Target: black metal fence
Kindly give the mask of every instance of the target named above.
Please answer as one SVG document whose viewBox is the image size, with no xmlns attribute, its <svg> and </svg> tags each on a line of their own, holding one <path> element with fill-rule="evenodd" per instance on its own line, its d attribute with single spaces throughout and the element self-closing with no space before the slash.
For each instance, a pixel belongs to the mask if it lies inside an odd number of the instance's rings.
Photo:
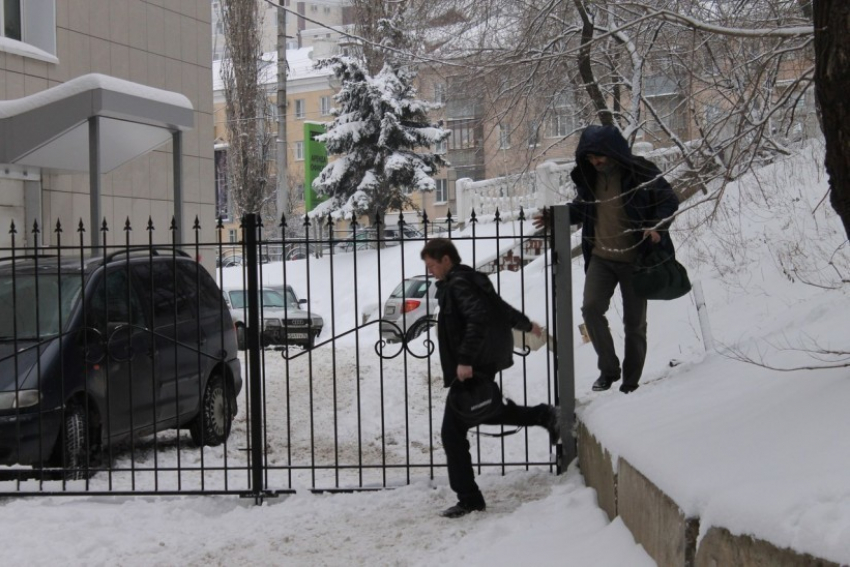
<svg viewBox="0 0 850 567">
<path fill-rule="evenodd" d="M 373 229 L 362 229 L 353 221 L 297 219 L 297 231 L 284 218 L 276 228 L 265 227 L 254 214 L 243 218 L 238 263 L 211 262 L 235 246 L 222 240 L 223 222 L 217 221 L 214 242 L 202 242 L 200 222 L 194 222 L 192 242 L 179 242 L 174 222 L 163 239 L 148 220 L 146 244 L 132 243 L 129 219 L 123 228 L 123 243 L 107 244 L 110 229 L 104 223 L 100 247 L 84 245 L 85 226 L 78 224 L 75 238 L 67 239 L 60 224 L 55 227 L 52 247 L 20 247 L 12 224 L 10 246 L 0 250 L 0 493 L 19 495 L 141 494 L 237 494 L 257 499 L 301 488 L 316 490 L 362 490 L 397 486 L 445 475 L 439 432 L 445 396 L 436 348 L 434 282 L 426 274 L 418 251 L 433 236 L 451 237 L 466 263 L 488 272 L 505 298 L 554 333 L 548 237 L 524 232 L 522 212 L 516 220 L 474 218 L 462 232 L 450 218 L 436 233 L 426 217 L 418 227 L 407 226 L 402 216 L 389 230 L 376 218 Z M 545 432 L 524 430 L 505 437 L 476 436 L 472 456 L 478 471 L 545 468 L 556 472 L 558 464 Z M 499 377 L 504 392 L 519 403 L 556 403 L 555 358 L 546 348 L 532 353 L 519 335 L 514 366 Z M 294 250 L 293 244 L 303 248 L 287 262 L 268 262 L 266 250 Z M 339 238 L 340 224 L 348 231 Z"/>
</svg>

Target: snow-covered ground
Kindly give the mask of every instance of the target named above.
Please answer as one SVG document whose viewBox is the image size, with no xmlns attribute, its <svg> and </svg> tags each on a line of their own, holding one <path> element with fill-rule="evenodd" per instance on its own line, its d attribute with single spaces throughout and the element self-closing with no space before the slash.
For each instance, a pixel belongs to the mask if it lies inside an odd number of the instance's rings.
<svg viewBox="0 0 850 567">
<path fill-rule="evenodd" d="M 685 212 L 675 223 L 679 257 L 703 288 L 715 349 L 706 351 L 703 331 L 692 296 L 669 302 L 652 302 L 649 313 L 649 355 L 641 389 L 626 397 L 615 390 L 596 394 L 589 389 L 597 374 L 591 345 L 575 341 L 578 414 L 614 455 L 626 458 L 673 498 L 686 514 L 700 517 L 702 534 L 713 524 L 840 563 L 850 563 L 850 437 L 844 435 L 850 403 L 850 376 L 846 317 L 850 309 L 850 252 L 837 217 L 823 200 L 826 190 L 821 149 L 814 145 L 793 158 L 779 162 L 729 188 L 717 210 L 710 204 Z M 9 498 L 2 501 L 4 564 L 15 565 L 412 565 L 533 565 L 610 566 L 654 564 L 618 519 L 610 523 L 574 465 L 559 477 L 545 470 L 486 472 L 479 478 L 489 509 L 457 520 L 440 519 L 437 512 L 455 502 L 440 468 L 433 482 L 425 474 L 396 489 L 364 493 L 314 494 L 304 489 L 257 505 L 234 497 L 77 497 Z M 361 439 L 365 456 L 442 463 L 438 430 L 444 394 L 436 360 L 376 357 L 376 324 L 336 340 L 336 357 L 328 346 L 289 361 L 267 351 L 265 372 L 273 463 L 324 462 L 331 456 L 352 459 L 351 443 Z M 358 287 L 355 294 L 353 254 L 311 261 L 309 281 L 302 261 L 263 266 L 266 282 L 287 280 L 339 336 L 374 313 L 402 276 L 424 273 L 416 245 L 383 250 L 379 278 L 374 253 L 357 254 Z M 545 322 L 546 266 L 540 259 L 527 268 L 524 280 L 505 272 L 498 277 L 504 297 L 540 321 Z M 137 449 L 136 464 L 197 462 L 203 453 L 187 445 L 178 451 L 173 438 L 163 437 L 157 454 L 149 445 Z M 205 463 L 244 459 L 245 414 L 240 412 L 229 447 L 204 450 Z M 548 393 L 541 378 L 549 361 L 545 349 L 528 356 L 529 404 L 547 400 Z M 496 250 L 460 241 L 464 261 L 480 263 Z M 548 459 L 549 451 L 543 432 L 529 432 L 531 456 Z M 583 276 L 580 260 L 573 264 L 574 310 L 577 315 Z M 132 486 L 127 475 L 92 480 L 96 488 Z M 505 374 L 505 389 L 516 396 L 522 364 Z M 314 403 L 313 454 L 303 425 L 310 403 Z M 613 331 L 621 337 L 619 304 L 609 312 Z M 482 455 L 501 451 L 500 441 L 483 440 Z M 246 484 L 245 472 L 227 479 L 231 487 Z M 165 473 L 157 481 L 170 489 L 177 480 Z M 308 487 L 310 479 L 295 474 L 293 487 Z M 499 227 L 503 234 L 519 229 L 507 222 Z M 189 487 L 200 479 L 188 477 L 179 480 Z M 430 415 L 427 400 L 430 392 L 436 410 Z M 381 426 L 391 442 L 380 444 Z M 494 225 L 480 224 L 478 232 L 492 230 Z M 204 483 L 221 483 L 213 474 Z"/>
</svg>

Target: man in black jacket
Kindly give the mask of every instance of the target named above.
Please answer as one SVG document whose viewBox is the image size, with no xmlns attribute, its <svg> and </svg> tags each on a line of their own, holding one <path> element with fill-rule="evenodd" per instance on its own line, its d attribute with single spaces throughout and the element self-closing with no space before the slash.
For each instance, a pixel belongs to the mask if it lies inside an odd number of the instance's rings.
<svg viewBox="0 0 850 567">
<path fill-rule="evenodd" d="M 445 386 L 449 388 L 462 388 L 473 380 L 495 381 L 496 373 L 513 365 L 513 329 L 530 332 L 539 337 L 543 332 L 539 325 L 499 298 L 488 277 L 463 264 L 456 248 L 449 239 L 437 238 L 427 242 L 420 255 L 430 273 L 436 280 L 439 309 L 437 331 L 439 351 Z M 445 517 L 454 518 L 486 509 L 485 501 L 475 481 L 467 435 L 470 428 L 480 424 L 526 426 L 538 425 L 547 428 L 552 445 L 557 444 L 560 433 L 557 409 L 545 403 L 534 407 L 519 406 L 510 400 L 501 406 L 497 414 L 477 423 L 457 411 L 447 398 L 441 433 L 444 449 L 446 454 L 450 486 L 458 494 L 458 503 L 441 513 Z"/>
<path fill-rule="evenodd" d="M 582 312 L 587 331 L 598 357 L 599 378 L 593 384 L 593 391 L 607 390 L 623 376 L 620 392 L 629 393 L 637 389 L 645 361 L 647 348 L 647 301 L 635 295 L 631 282 L 636 260 L 653 247 L 659 247 L 672 254 L 674 250 L 668 231 L 678 206 L 678 198 L 657 167 L 646 159 L 632 154 L 627 141 L 616 127 L 592 125 L 586 128 L 580 138 L 576 153 L 576 166 L 570 174 L 578 192 L 576 197 L 569 205 L 570 223 L 582 225 L 582 247 L 586 275 L 583 298 Z M 622 298 L 625 347 L 622 368 L 616 353 L 606 315 L 615 289 L 619 285 Z M 545 212 L 535 218 L 535 226 L 542 227 L 549 217 Z"/>
</svg>

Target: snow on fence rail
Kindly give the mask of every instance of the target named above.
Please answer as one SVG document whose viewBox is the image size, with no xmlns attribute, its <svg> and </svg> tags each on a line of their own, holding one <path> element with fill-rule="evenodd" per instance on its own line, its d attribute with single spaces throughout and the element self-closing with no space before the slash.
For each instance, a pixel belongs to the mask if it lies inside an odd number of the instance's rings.
<svg viewBox="0 0 850 567">
<path fill-rule="evenodd" d="M 456 181 L 457 220 L 465 223 L 474 209 L 478 216 L 494 215 L 498 209 L 503 217 L 513 211 L 535 209 L 564 202 L 575 197 L 575 188 L 569 174 L 575 166 L 575 161 L 557 160 L 547 160 L 539 165 L 532 171 L 501 177 L 477 181 L 465 177 Z M 674 147 L 653 150 L 652 145 L 646 142 L 635 143 L 633 150 L 636 155 L 641 155 L 652 161 L 667 175 L 674 170 L 682 156 L 680 148 Z"/>
</svg>

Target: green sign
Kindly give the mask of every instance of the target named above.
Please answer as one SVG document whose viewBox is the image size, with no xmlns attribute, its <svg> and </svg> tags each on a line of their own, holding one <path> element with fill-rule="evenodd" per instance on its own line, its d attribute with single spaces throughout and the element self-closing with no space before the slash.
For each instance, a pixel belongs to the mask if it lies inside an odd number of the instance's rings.
<svg viewBox="0 0 850 567">
<path fill-rule="evenodd" d="M 325 144 L 315 140 L 315 137 L 325 133 L 326 129 L 324 123 L 305 122 L 304 127 L 304 148 L 305 170 L 305 207 L 306 211 L 311 211 L 321 202 L 326 200 L 327 196 L 318 197 L 312 186 L 313 180 L 317 178 L 328 162 L 327 156 L 327 152 Z"/>
</svg>

